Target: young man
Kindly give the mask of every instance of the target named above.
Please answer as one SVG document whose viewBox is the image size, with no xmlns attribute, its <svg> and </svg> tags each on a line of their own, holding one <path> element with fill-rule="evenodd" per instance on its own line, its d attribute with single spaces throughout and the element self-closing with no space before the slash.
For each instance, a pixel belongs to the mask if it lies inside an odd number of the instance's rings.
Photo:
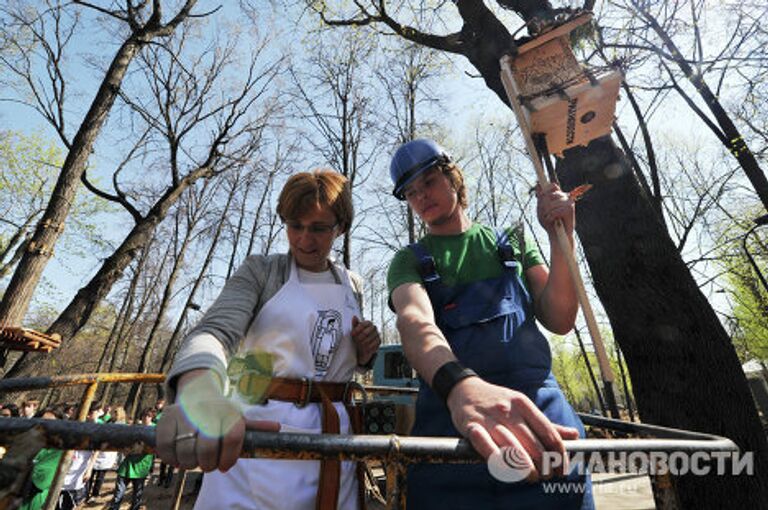
<svg viewBox="0 0 768 510">
<path fill-rule="evenodd" d="M 150 474 L 154 461 L 154 455 L 131 454 L 126 456 L 121 463 L 118 469 L 117 475 L 118 475 L 115 487 L 114 498 L 110 506 L 110 510 L 119 510 L 122 501 L 125 495 L 129 480 L 133 488 L 133 493 L 130 510 L 139 510 L 142 502 L 146 479 Z M 142 411 L 139 416 L 139 423 L 146 426 L 153 425 L 154 412 L 152 408 L 147 408 Z"/>
<path fill-rule="evenodd" d="M 552 473 L 542 472 L 544 451 L 565 453 L 563 440 L 583 436 L 583 428 L 551 374 L 551 357 L 547 341 L 535 324 L 536 319 L 552 332 L 563 334 L 572 329 L 579 304 L 564 258 L 555 241 L 555 220 L 561 220 L 572 244 L 574 221 L 574 202 L 554 185 L 537 191 L 539 221 L 551 238 L 551 270 L 547 269 L 535 247 L 526 243 L 520 232 L 494 229 L 471 222 L 466 212 L 468 202 L 462 172 L 440 146 L 432 140 L 415 140 L 400 147 L 393 157 L 389 172 L 395 185 L 393 195 L 407 203 L 426 225 L 429 233 L 417 243 L 397 252 L 387 273 L 390 296 L 405 353 L 423 380 L 416 406 L 416 420 L 412 433 L 421 436 L 465 436 L 485 458 L 512 457 L 528 481 L 505 484 L 490 474 L 486 465 L 413 465 L 408 474 L 408 509 L 511 508 L 593 509 L 590 482 L 571 473 L 567 480 L 583 486 L 549 494 L 536 479 L 570 473 L 562 466 Z"/>
<path fill-rule="evenodd" d="M 39 403 L 37 400 L 27 400 L 22 403 L 21 410 L 21 416 L 27 418 L 33 418 L 37 412 L 38 407 Z"/>
</svg>

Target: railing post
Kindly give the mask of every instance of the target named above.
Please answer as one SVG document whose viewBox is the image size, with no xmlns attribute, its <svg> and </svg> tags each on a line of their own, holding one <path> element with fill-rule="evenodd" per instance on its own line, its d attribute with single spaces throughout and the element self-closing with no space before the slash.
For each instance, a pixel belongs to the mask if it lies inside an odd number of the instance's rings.
<svg viewBox="0 0 768 510">
<path fill-rule="evenodd" d="M 181 506 L 181 502 L 186 481 L 187 475 L 187 470 L 180 468 L 178 474 L 178 480 L 176 484 L 174 499 L 174 503 L 173 510 L 179 510 Z M 172 469 L 173 469 L 173 466 L 168 466 Z"/>
<path fill-rule="evenodd" d="M 653 497 L 657 510 L 680 510 L 680 505 L 672 476 L 670 473 L 658 474 L 658 473 L 650 476 Z"/>
<path fill-rule="evenodd" d="M 58 465 L 56 473 L 50 487 L 47 499 L 44 506 L 44 510 L 54 510 L 56 509 L 60 493 L 67 473 L 70 467 L 72 458 L 72 450 L 65 450 Z M 98 381 L 94 381 L 88 385 L 83 395 L 78 413 L 77 421 L 83 422 L 87 419 L 88 413 L 96 392 Z"/>
<path fill-rule="evenodd" d="M 405 510 L 406 506 L 406 498 L 407 492 L 406 479 L 407 465 L 398 458 L 391 458 L 386 460 L 386 480 L 387 492 L 386 496 L 387 504 L 387 510 Z"/>
</svg>

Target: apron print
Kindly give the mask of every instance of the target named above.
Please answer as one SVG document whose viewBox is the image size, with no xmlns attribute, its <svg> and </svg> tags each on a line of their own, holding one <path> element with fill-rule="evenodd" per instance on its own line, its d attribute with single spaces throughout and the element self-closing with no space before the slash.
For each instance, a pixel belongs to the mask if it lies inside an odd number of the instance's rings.
<svg viewBox="0 0 768 510">
<path fill-rule="evenodd" d="M 342 335 L 342 318 L 340 313 L 336 310 L 320 310 L 312 332 L 311 343 L 316 376 L 321 377 L 327 373 L 332 358 L 340 343 Z"/>
</svg>

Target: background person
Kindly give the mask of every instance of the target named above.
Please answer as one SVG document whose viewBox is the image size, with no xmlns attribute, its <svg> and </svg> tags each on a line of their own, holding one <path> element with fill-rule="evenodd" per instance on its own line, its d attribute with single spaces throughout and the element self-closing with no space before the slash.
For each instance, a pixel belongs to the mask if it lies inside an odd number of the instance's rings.
<svg viewBox="0 0 768 510">
<path fill-rule="evenodd" d="M 92 451 L 76 450 L 72 452 L 72 458 L 71 463 L 64 480 L 58 501 L 57 510 L 73 510 L 86 500 L 87 494 L 87 481 L 91 475 L 91 470 L 95 457 Z M 94 419 L 90 421 L 96 422 Z"/>
<path fill-rule="evenodd" d="M 370 365 L 381 341 L 372 322 L 361 320 L 362 286 L 358 277 L 329 258 L 334 240 L 349 230 L 353 217 L 351 194 L 346 177 L 329 169 L 291 175 L 280 194 L 276 211 L 284 223 L 290 252 L 266 256 L 250 256 L 227 283 L 212 307 L 185 340 L 168 375 L 169 400 L 177 403 L 166 408 L 158 425 L 158 453 L 164 461 L 188 469 L 200 466 L 206 473 L 195 508 L 245 508 L 272 509 L 357 508 L 359 495 L 354 462 L 239 459 L 246 424 L 288 431 L 350 433 L 350 417 L 345 406 L 349 398 L 348 385 L 357 367 Z M 234 392 L 231 399 L 225 398 L 228 364 Z"/>
<path fill-rule="evenodd" d="M 125 457 L 118 468 L 114 497 L 109 510 L 119 510 L 122 501 L 125 495 L 127 484 L 130 482 L 132 486 L 133 492 L 130 510 L 138 510 L 142 504 L 143 495 L 146 479 L 148 477 L 154 462 L 154 455 L 131 454 Z M 142 425 L 149 426 L 153 425 L 152 421 L 154 414 L 152 408 L 147 408 L 140 413 L 138 422 Z"/>
<path fill-rule="evenodd" d="M 61 450 L 49 448 L 43 448 L 36 455 L 33 460 L 33 465 L 28 482 L 25 489 L 25 495 L 22 500 L 19 510 L 40 510 L 44 505 L 48 495 L 50 487 L 57 470 L 63 451 Z M 61 419 L 61 415 L 56 411 L 50 408 L 40 410 L 35 417 L 45 419 Z"/>
<path fill-rule="evenodd" d="M 8 403 L 3 405 L 2 409 L 0 409 L 0 417 L 19 417 L 20 415 L 19 409 L 17 405 L 13 403 Z"/>
<path fill-rule="evenodd" d="M 390 169 L 396 198 L 404 199 L 428 228 L 428 234 L 417 243 L 397 252 L 388 271 L 388 288 L 405 354 L 423 380 L 417 400 L 413 436 L 466 436 L 478 452 L 487 458 L 499 455 L 501 448 L 512 449 L 519 466 L 532 480 L 539 477 L 544 450 L 565 453 L 563 439 L 576 439 L 584 429 L 551 374 L 551 356 L 546 339 L 536 326 L 536 319 L 553 332 L 564 334 L 573 327 L 578 307 L 575 290 L 555 237 L 555 220 L 561 220 L 572 244 L 574 221 L 574 201 L 554 185 L 537 190 L 537 217 L 551 239 L 551 270 L 547 269 L 535 247 L 524 241 L 524 236 L 509 229 L 498 231 L 471 221 L 466 212 L 468 203 L 462 171 L 435 141 L 421 139 L 404 144 L 395 152 Z M 574 475 L 569 479 L 584 486 L 548 495 L 541 484 L 499 482 L 484 465 L 418 465 L 408 469 L 408 510 L 470 508 L 593 509 L 589 482 Z"/>
<path fill-rule="evenodd" d="M 25 400 L 22 404 L 20 413 L 22 417 L 29 418 L 35 417 L 39 404 L 38 400 Z"/>
<path fill-rule="evenodd" d="M 107 471 L 114 470 L 118 467 L 118 459 L 119 453 L 115 451 L 99 451 L 95 453 L 95 459 L 87 489 L 87 499 L 101 497 L 101 490 Z M 110 423 L 126 423 L 126 413 L 123 407 L 118 406 L 110 409 Z"/>
<path fill-rule="evenodd" d="M 157 485 L 166 488 L 170 488 L 173 479 L 174 467 L 166 463 L 161 461 L 158 470 Z M 155 406 L 155 416 L 153 420 L 153 424 L 157 424 L 161 418 L 166 402 L 165 398 L 161 397 L 157 399 Z"/>
</svg>

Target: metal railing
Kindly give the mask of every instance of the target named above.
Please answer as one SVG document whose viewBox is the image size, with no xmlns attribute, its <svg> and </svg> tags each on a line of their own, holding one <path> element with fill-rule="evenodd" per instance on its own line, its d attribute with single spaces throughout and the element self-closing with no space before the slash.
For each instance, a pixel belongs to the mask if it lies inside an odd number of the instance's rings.
<svg viewBox="0 0 768 510">
<path fill-rule="evenodd" d="M 94 399 L 99 383 L 139 382 L 144 383 L 162 383 L 166 380 L 164 374 L 126 373 L 98 373 L 94 374 L 76 374 L 40 377 L 4 379 L 0 380 L 0 393 L 27 391 L 57 387 L 87 385 L 82 397 L 76 418 L 77 422 L 85 422 L 91 405 Z M 72 458 L 72 450 L 82 448 L 61 448 L 66 450 L 60 460 L 43 508 L 45 510 L 55 510 L 66 474 L 71 464 Z"/>
<path fill-rule="evenodd" d="M 308 460 L 332 459 L 352 461 L 380 460 L 385 462 L 387 481 L 387 509 L 404 509 L 405 491 L 405 477 L 407 466 L 414 463 L 476 463 L 484 461 L 467 440 L 456 438 L 417 437 L 392 435 L 347 435 L 282 433 L 247 431 L 241 458 L 303 459 Z M 36 434 L 45 446 L 65 450 L 116 450 L 128 454 L 155 454 L 155 428 L 141 425 L 99 424 L 84 421 L 97 384 L 101 382 L 162 382 L 163 376 L 156 374 L 96 374 L 0 381 L 0 392 L 45 388 L 45 384 L 88 384 L 77 421 L 12 418 L 0 419 L 0 444 L 13 446 L 25 434 Z M 571 456 L 580 453 L 584 455 L 628 452 L 739 452 L 738 447 L 729 439 L 708 434 L 622 421 L 593 415 L 579 414 L 584 424 L 609 429 L 623 433 L 655 436 L 654 438 L 584 439 L 564 441 L 567 453 Z M 175 502 L 179 504 L 183 487 L 183 477 L 177 488 Z M 367 391 L 376 392 L 377 388 L 367 387 Z"/>
<path fill-rule="evenodd" d="M 387 508 L 394 509 L 403 508 L 406 466 L 413 463 L 475 463 L 484 461 L 465 439 L 453 438 L 407 437 L 393 435 L 387 436 L 279 433 L 247 431 L 241 458 L 303 459 L 307 460 L 332 459 L 355 461 L 383 460 L 387 467 Z M 45 446 L 60 449 L 95 450 L 117 450 L 127 454 L 154 454 L 155 428 L 146 426 L 16 418 L 0 419 L 0 443 L 13 444 L 14 438 L 33 429 L 42 434 Z M 617 428 L 626 432 L 659 434 L 662 438 L 648 439 L 583 439 L 564 442 L 568 455 L 619 452 L 738 452 L 737 446 L 729 439 L 705 434 L 653 426 L 628 423 L 586 415 L 581 418 L 590 424 Z"/>
</svg>

